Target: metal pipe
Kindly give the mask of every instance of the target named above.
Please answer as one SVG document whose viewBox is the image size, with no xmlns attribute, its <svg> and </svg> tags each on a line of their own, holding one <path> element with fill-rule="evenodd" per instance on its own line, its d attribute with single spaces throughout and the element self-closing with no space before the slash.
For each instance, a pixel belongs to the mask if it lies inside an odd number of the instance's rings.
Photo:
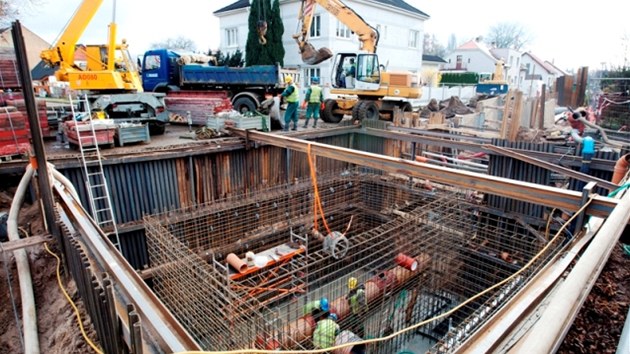
<svg viewBox="0 0 630 354">
<path fill-rule="evenodd" d="M 19 284 L 22 303 L 23 320 L 24 352 L 36 354 L 40 353 L 38 337 L 36 309 L 33 292 L 33 288 L 28 256 L 25 249 L 21 249 L 13 251 L 16 262 L 19 280 Z M 19 184 L 14 196 L 9 213 L 7 222 L 8 236 L 10 241 L 18 241 L 20 238 L 18 232 L 18 214 L 27 189 L 34 174 L 34 168 L 29 164 Z"/>
<path fill-rule="evenodd" d="M 579 130 L 577 129 L 572 129 L 570 134 L 571 136 L 574 140 L 575 141 L 580 144 L 582 143 L 583 139 L 584 138 L 579 135 Z"/>
<path fill-rule="evenodd" d="M 557 351 L 573 321 L 601 272 L 626 225 L 630 219 L 630 194 L 626 194 L 598 231 L 590 245 L 585 251 L 565 281 L 561 284 L 547 308 L 534 326 L 520 341 L 514 352 L 533 353 L 553 353 Z M 590 220 L 589 227 L 595 222 L 601 219 Z"/>
<path fill-rule="evenodd" d="M 627 173 L 630 167 L 630 154 L 626 154 L 619 159 L 615 165 L 614 169 L 614 173 L 612 178 L 611 181 L 612 183 L 617 185 L 620 183 Z"/>
<path fill-rule="evenodd" d="M 616 147 L 623 147 L 624 145 L 617 142 L 614 142 L 609 139 L 604 129 L 597 125 L 590 122 L 586 119 L 584 117 L 580 117 L 576 119 L 581 122 L 590 127 L 598 130 L 601 136 L 603 141 L 610 145 L 612 145 Z"/>
</svg>

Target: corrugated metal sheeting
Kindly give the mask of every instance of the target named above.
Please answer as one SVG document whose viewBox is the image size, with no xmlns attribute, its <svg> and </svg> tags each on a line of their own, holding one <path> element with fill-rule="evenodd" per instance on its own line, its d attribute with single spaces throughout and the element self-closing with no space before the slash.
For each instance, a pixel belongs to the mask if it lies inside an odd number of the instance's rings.
<svg viewBox="0 0 630 354">
<path fill-rule="evenodd" d="M 103 166 L 110 190 L 116 222 L 119 226 L 119 235 L 125 256 L 137 270 L 148 264 L 144 234 L 140 226 L 143 214 L 152 214 L 212 201 L 234 195 L 245 194 L 306 177 L 310 175 L 306 153 L 290 151 L 272 146 L 264 146 L 256 149 L 246 149 L 170 159 L 152 159 L 138 163 L 109 164 L 103 159 Z M 85 209 L 91 211 L 82 169 L 75 168 L 60 171 L 75 185 Z M 348 163 L 324 158 L 317 158 L 317 170 L 322 172 L 347 168 Z M 350 134 L 321 138 L 316 142 L 349 148 L 352 140 Z"/>
</svg>

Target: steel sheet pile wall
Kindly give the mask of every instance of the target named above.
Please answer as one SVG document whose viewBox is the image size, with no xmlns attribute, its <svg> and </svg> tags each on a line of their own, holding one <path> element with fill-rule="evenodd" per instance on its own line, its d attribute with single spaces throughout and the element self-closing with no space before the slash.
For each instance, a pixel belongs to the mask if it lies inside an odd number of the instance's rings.
<svg viewBox="0 0 630 354">
<path fill-rule="evenodd" d="M 409 186 L 406 179 L 345 172 L 317 176 L 322 206 L 329 230 L 320 221 L 316 224 L 323 237 L 330 231 L 342 231 L 349 242 L 346 255 L 335 257 L 313 230 L 314 190 L 309 180 L 299 180 L 295 183 L 221 200 L 211 204 L 145 217 L 153 278 L 157 293 L 207 351 L 250 348 L 267 349 L 294 348 L 313 349 L 311 338 L 318 319 L 315 314 L 305 313 L 303 308 L 307 301 L 328 297 L 333 312 L 337 313 L 342 331 L 349 331 L 362 338 L 378 338 L 446 312 L 481 291 L 509 277 L 530 260 L 548 242 L 510 220 L 481 211 L 452 193 L 438 194 Z M 438 338 L 433 351 L 440 352 L 451 350 L 487 319 L 560 247 L 561 241 L 555 241 L 550 249 L 526 272 L 443 318 L 428 321 L 419 331 L 428 338 Z M 262 254 L 277 247 L 277 261 L 261 268 L 244 265 L 240 273 L 227 264 L 229 253 L 245 262 L 246 253 Z M 393 353 L 418 336 L 414 330 L 389 340 L 369 345 L 371 353 Z M 366 305 L 356 309 L 346 299 L 348 277 L 355 277 L 365 288 Z M 295 242 L 292 232 L 305 238 L 305 242 L 288 253 L 278 253 L 281 248 Z M 414 260 L 418 268 L 409 268 Z"/>
</svg>

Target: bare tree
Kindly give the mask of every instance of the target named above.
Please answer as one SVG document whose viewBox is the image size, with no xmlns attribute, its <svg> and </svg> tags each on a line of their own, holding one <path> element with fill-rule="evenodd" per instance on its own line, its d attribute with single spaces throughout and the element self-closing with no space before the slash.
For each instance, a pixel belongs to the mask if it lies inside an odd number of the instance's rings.
<svg viewBox="0 0 630 354">
<path fill-rule="evenodd" d="M 24 12 L 23 10 L 31 9 L 42 3 L 38 0 L 0 0 L 0 26 L 4 27 L 8 26 Z"/>
<path fill-rule="evenodd" d="M 169 38 L 161 42 L 155 42 L 150 45 L 150 49 L 177 49 L 185 51 L 190 51 L 192 52 L 196 50 L 196 46 L 194 42 L 190 39 L 181 36 L 174 38 Z"/>
<path fill-rule="evenodd" d="M 434 55 L 441 57 L 445 56 L 446 50 L 444 46 L 439 42 L 434 34 L 425 33 L 423 40 L 423 54 Z"/>
<path fill-rule="evenodd" d="M 485 42 L 490 45 L 497 48 L 508 48 L 517 50 L 521 50 L 526 45 L 530 43 L 532 39 L 530 34 L 523 25 L 511 22 L 501 22 L 491 27 L 485 39 Z"/>
</svg>

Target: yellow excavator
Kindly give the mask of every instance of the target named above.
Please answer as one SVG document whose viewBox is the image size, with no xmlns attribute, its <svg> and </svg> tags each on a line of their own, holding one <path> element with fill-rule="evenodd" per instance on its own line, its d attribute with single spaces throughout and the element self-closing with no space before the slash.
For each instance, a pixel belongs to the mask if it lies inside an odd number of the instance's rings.
<svg viewBox="0 0 630 354">
<path fill-rule="evenodd" d="M 116 44 L 116 24 L 114 20 L 109 24 L 108 39 L 107 44 L 91 45 L 77 45 L 80 38 L 102 4 L 104 0 L 83 0 L 54 45 L 40 53 L 40 57 L 48 66 L 56 68 L 55 75 L 58 80 L 68 82 L 71 89 L 80 91 L 88 94 L 88 100 L 92 111 L 104 113 L 107 117 L 127 122 L 148 122 L 151 134 L 160 134 L 164 132 L 166 122 L 168 122 L 168 115 L 164 107 L 163 98 L 164 94 L 150 93 L 143 92 L 141 79 L 136 67 L 136 63 L 132 60 L 125 40 L 120 44 Z M 84 51 L 87 61 L 82 65 L 74 61 L 76 51 Z M 114 0 L 114 15 L 116 1 Z"/>
<path fill-rule="evenodd" d="M 385 71 L 379 62 L 376 52 L 379 36 L 378 31 L 367 23 L 360 15 L 339 0 L 302 0 L 299 16 L 301 31 L 293 36 L 297 43 L 303 62 L 308 65 L 317 65 L 334 56 L 329 48 L 315 49 L 308 39 L 316 5 L 319 5 L 348 27 L 354 33 L 359 37 L 360 47 L 357 52 L 336 53 L 332 68 L 332 88 L 330 93 L 339 96 L 335 99 L 327 99 L 322 114 L 322 119 L 326 122 L 336 123 L 342 120 L 344 115 L 352 115 L 354 122 L 366 119 L 392 119 L 395 106 L 404 111 L 412 111 L 412 106 L 408 99 L 415 99 L 421 97 L 421 91 L 412 73 L 406 72 L 395 72 Z M 346 77 L 352 70 L 354 74 L 349 81 Z"/>
</svg>

